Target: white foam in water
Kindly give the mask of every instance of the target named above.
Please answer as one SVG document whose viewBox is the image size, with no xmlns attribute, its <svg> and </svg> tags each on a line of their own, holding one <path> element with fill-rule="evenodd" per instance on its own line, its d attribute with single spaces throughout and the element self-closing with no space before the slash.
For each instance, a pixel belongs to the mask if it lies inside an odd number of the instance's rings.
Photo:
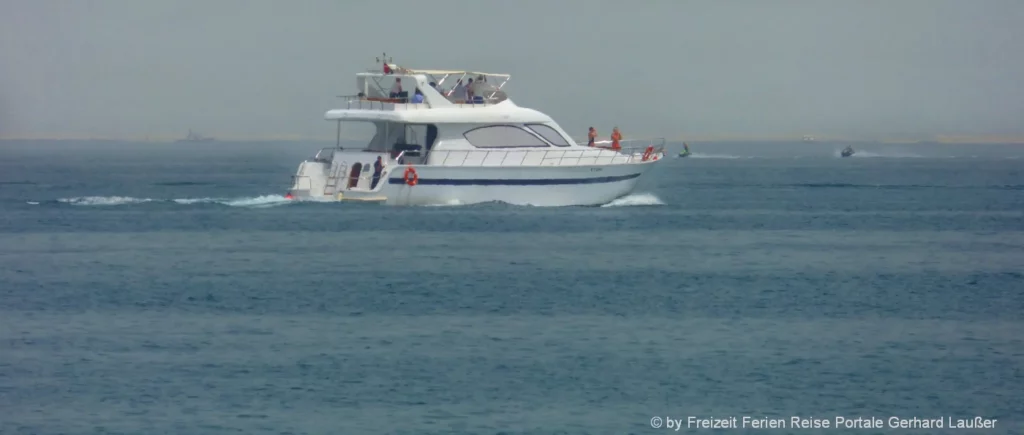
<svg viewBox="0 0 1024 435">
<path fill-rule="evenodd" d="M 95 206 L 106 206 L 130 204 L 144 203 L 153 201 L 152 199 L 146 198 L 139 198 L 115 196 L 106 197 L 98 196 L 90 196 L 86 197 L 66 198 L 57 199 L 58 201 L 74 205 Z"/>
<path fill-rule="evenodd" d="M 891 152 L 885 152 L 879 153 L 867 151 L 859 151 L 855 150 L 855 153 L 850 157 L 857 158 L 926 158 L 923 156 L 911 153 Z M 838 150 L 834 153 L 837 157 L 841 155 L 841 151 Z"/>
<path fill-rule="evenodd" d="M 689 158 L 717 159 L 733 159 L 750 158 L 754 158 L 751 156 L 743 156 L 729 155 L 715 154 L 711 154 L 691 153 Z"/>
<path fill-rule="evenodd" d="M 281 195 L 264 195 L 253 198 L 245 198 L 229 201 L 219 202 L 226 205 L 240 207 L 269 207 L 293 202 Z"/>
<path fill-rule="evenodd" d="M 665 205 L 658 197 L 650 193 L 637 193 L 635 194 L 631 194 L 621 198 L 619 198 L 607 204 L 602 205 L 602 207 L 642 206 Z"/>
<path fill-rule="evenodd" d="M 217 202 L 217 200 L 213 198 L 193 198 L 191 199 L 174 199 L 173 202 L 184 205 L 204 203 L 208 203 Z"/>
<path fill-rule="evenodd" d="M 460 200 L 456 199 L 453 199 L 443 203 L 430 204 L 426 204 L 425 206 L 434 207 L 455 206 L 459 206 L 464 205 Z"/>
<path fill-rule="evenodd" d="M 122 197 L 118 196 L 104 197 L 96 196 L 58 199 L 59 202 L 82 206 L 106 206 L 135 204 L 153 202 L 172 202 L 183 205 L 215 203 L 236 207 L 246 207 L 257 208 L 268 207 L 286 204 L 294 201 L 288 199 L 281 195 L 263 195 L 263 196 L 228 199 L 222 198 L 190 198 L 167 200 L 158 200 L 147 198 Z"/>
</svg>

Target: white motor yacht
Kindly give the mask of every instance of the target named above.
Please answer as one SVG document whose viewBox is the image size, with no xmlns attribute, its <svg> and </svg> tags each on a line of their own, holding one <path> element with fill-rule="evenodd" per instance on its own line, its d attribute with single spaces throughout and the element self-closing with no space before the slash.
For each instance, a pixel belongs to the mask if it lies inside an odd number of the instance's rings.
<svg viewBox="0 0 1024 435">
<path fill-rule="evenodd" d="M 577 144 L 552 118 L 539 111 L 515 105 L 502 90 L 510 75 L 448 70 L 417 70 L 402 68 L 384 60 L 381 68 L 355 75 L 359 94 L 346 97 L 346 108 L 326 111 L 325 118 L 338 123 L 338 141 L 334 147 L 321 149 L 315 157 L 300 164 L 287 197 L 295 199 L 375 201 L 396 205 L 468 204 L 497 201 L 519 205 L 558 206 L 605 204 L 632 192 L 640 177 L 664 156 L 665 139 L 620 141 L 619 147 Z M 356 148 L 342 148 L 341 122 L 371 122 L 377 131 L 368 144 Z"/>
</svg>

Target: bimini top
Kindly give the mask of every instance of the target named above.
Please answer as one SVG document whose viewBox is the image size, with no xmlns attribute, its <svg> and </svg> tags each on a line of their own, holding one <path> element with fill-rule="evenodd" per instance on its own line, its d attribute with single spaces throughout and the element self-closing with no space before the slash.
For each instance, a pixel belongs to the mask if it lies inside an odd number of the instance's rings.
<svg viewBox="0 0 1024 435">
<path fill-rule="evenodd" d="M 412 123 L 543 123 L 552 122 L 552 118 L 545 114 L 536 110 L 517 106 L 510 100 L 506 100 L 500 103 L 491 105 L 479 105 L 473 108 L 469 108 L 450 104 L 446 107 L 422 109 L 409 109 L 401 106 L 415 106 L 415 104 L 395 103 L 389 104 L 398 107 L 390 110 L 384 109 L 337 109 L 327 111 L 324 118 L 328 120 L 351 121 L 382 121 Z"/>
</svg>

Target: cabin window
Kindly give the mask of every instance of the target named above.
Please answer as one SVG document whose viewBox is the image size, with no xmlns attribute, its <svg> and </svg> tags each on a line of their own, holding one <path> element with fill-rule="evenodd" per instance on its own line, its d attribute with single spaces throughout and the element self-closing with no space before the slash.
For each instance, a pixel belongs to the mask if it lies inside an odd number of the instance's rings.
<svg viewBox="0 0 1024 435">
<path fill-rule="evenodd" d="M 553 128 L 549 126 L 541 124 L 527 124 L 527 127 L 551 143 L 556 146 L 568 146 L 570 145 L 561 134 L 560 134 Z"/>
<path fill-rule="evenodd" d="M 474 146 L 480 148 L 509 148 L 532 147 L 548 147 L 549 145 L 536 136 L 519 127 L 507 125 L 496 125 L 494 126 L 481 127 L 465 132 L 464 137 Z"/>
</svg>

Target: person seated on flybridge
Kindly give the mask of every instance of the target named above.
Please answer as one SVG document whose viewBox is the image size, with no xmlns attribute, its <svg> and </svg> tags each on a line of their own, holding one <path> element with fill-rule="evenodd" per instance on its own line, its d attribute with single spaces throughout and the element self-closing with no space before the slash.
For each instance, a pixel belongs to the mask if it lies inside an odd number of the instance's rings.
<svg viewBox="0 0 1024 435">
<path fill-rule="evenodd" d="M 411 102 L 415 104 L 420 104 L 424 103 L 424 96 L 421 92 L 419 88 L 416 88 L 414 92 L 414 96 L 412 98 Z"/>
<path fill-rule="evenodd" d="M 400 99 L 404 101 L 408 98 L 407 93 L 402 90 L 401 78 L 396 78 L 394 84 L 390 90 L 389 94 L 389 98 L 396 99 Z"/>
<path fill-rule="evenodd" d="M 389 97 L 392 98 L 398 98 L 398 96 L 402 91 L 402 86 L 400 78 L 396 78 L 394 83 L 390 90 Z"/>
<path fill-rule="evenodd" d="M 472 95 L 469 99 L 470 101 L 475 103 L 479 102 L 483 102 L 483 98 L 487 97 L 480 97 L 481 96 L 485 95 L 486 91 L 488 90 L 486 76 L 482 75 L 479 75 L 474 83 L 471 79 L 472 84 L 473 82 L 472 91 Z M 479 96 L 481 100 L 476 100 Z"/>
</svg>

